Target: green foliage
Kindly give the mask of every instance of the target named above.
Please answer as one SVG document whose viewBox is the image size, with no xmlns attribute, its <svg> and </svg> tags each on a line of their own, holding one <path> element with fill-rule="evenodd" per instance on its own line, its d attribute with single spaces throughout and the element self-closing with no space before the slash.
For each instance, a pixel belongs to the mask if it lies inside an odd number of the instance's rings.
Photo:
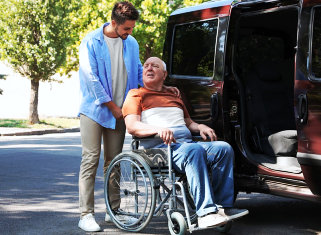
<svg viewBox="0 0 321 235">
<path fill-rule="evenodd" d="M 23 128 L 27 128 L 28 126 L 27 120 L 11 119 L 0 119 L 0 127 L 8 127 Z"/>
<path fill-rule="evenodd" d="M 5 59 L 21 74 L 33 80 L 50 80 L 52 75 L 56 73 L 60 67 L 65 65 L 68 46 L 69 47 L 74 44 L 74 30 L 72 27 L 72 13 L 80 6 L 78 1 L 68 0 L 0 0 L 0 55 Z"/>
<path fill-rule="evenodd" d="M 23 75 L 32 79 L 45 80 L 50 80 L 51 76 L 58 72 L 61 74 L 67 74 L 71 71 L 78 69 L 78 48 L 81 41 L 87 33 L 99 27 L 105 22 L 110 21 L 111 11 L 114 5 L 117 0 L 0 0 L 0 49 L 0 56 L 2 56 L 18 71 Z M 132 0 L 133 5 L 140 11 L 140 18 L 134 30 L 133 35 L 137 40 L 140 46 L 140 56 L 142 61 L 151 56 L 156 56 L 161 57 L 166 30 L 166 25 L 168 17 L 173 11 L 180 7 L 195 5 L 206 1 L 204 0 Z"/>
<path fill-rule="evenodd" d="M 142 0 L 136 0 L 132 2 L 137 8 L 140 12 L 140 18 L 134 31 L 133 35 L 137 40 L 140 46 L 140 57 L 142 62 L 146 60 L 148 57 L 153 56 L 162 57 L 163 46 L 166 34 L 166 26 L 169 15 L 175 10 L 181 7 L 196 5 L 200 3 L 205 2 L 204 0 Z"/>
<path fill-rule="evenodd" d="M 23 128 L 39 129 L 60 128 L 70 128 L 79 127 L 80 123 L 79 119 L 77 118 L 46 118 L 41 120 L 39 124 L 29 125 L 28 120 L 20 119 L 0 119 L 0 127 Z"/>
<path fill-rule="evenodd" d="M 140 11 L 140 17 L 133 32 L 133 35 L 137 40 L 140 46 L 140 57 L 142 62 L 146 60 L 149 56 L 156 56 L 161 57 L 162 55 L 163 45 L 166 32 L 166 25 L 169 15 L 175 10 L 180 7 L 195 5 L 206 1 L 204 0 L 132 0 L 131 3 Z M 81 4 L 81 9 L 76 13 L 74 13 L 75 17 L 73 23 L 79 30 L 78 41 L 70 48 L 67 61 L 66 71 L 78 69 L 78 60 L 76 60 L 74 55 L 78 55 L 78 49 L 81 39 L 89 32 L 99 27 L 104 23 L 110 20 L 111 12 L 116 0 L 83 0 Z"/>
</svg>

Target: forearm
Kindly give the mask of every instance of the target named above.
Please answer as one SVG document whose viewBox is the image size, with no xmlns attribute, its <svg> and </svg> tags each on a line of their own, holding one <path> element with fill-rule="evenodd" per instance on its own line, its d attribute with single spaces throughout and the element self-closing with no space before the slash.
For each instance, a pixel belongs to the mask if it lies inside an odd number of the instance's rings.
<svg viewBox="0 0 321 235">
<path fill-rule="evenodd" d="M 145 137 L 157 134 L 159 130 L 159 127 L 158 127 L 144 123 L 140 121 L 140 117 L 136 115 L 129 115 L 125 117 L 125 122 L 128 133 L 135 136 L 140 137 Z"/>
<path fill-rule="evenodd" d="M 128 115 L 125 117 L 125 121 L 128 133 L 138 137 L 144 137 L 151 136 L 157 134 L 158 134 L 160 138 L 164 141 L 164 144 L 169 144 L 176 141 L 174 137 L 173 131 L 168 128 L 165 128 L 152 125 L 141 122 L 140 116 L 138 115 Z"/>
<path fill-rule="evenodd" d="M 105 107 L 106 105 L 107 107 L 112 113 L 114 117 L 118 120 L 123 118 L 122 112 L 121 108 L 116 105 L 113 101 L 111 101 L 104 103 Z"/>
<path fill-rule="evenodd" d="M 137 122 L 129 128 L 127 128 L 128 132 L 129 133 L 135 136 L 140 137 L 145 137 L 154 135 L 158 133 L 159 128 L 154 126 L 150 125 L 140 122 Z"/>
<path fill-rule="evenodd" d="M 190 120 L 190 121 L 186 123 L 186 124 L 188 128 L 191 132 L 196 133 L 200 131 L 199 124 L 195 122 Z"/>
<path fill-rule="evenodd" d="M 96 61 L 96 59 L 92 52 L 92 48 L 86 43 L 82 43 L 79 50 L 80 50 L 79 55 L 79 69 L 80 85 L 86 87 L 95 97 L 95 104 L 98 105 L 108 102 L 111 100 L 110 94 L 106 92 L 101 82 L 100 78 L 98 74 L 98 65 Z"/>
</svg>

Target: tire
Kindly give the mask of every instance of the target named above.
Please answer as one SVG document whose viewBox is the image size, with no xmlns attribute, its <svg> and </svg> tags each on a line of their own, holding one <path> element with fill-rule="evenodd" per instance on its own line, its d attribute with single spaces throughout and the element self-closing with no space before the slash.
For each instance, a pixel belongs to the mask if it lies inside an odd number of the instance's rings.
<svg viewBox="0 0 321 235">
<path fill-rule="evenodd" d="M 156 202 L 156 195 L 153 175 L 149 166 L 141 156 L 132 152 L 126 152 L 118 155 L 113 159 L 108 168 L 105 176 L 104 189 L 104 194 L 107 211 L 115 225 L 119 228 L 126 231 L 137 232 L 145 228 L 151 219 L 154 213 Z M 111 204 L 114 200 L 114 205 Z M 115 200 L 117 204 L 115 207 Z"/>
<path fill-rule="evenodd" d="M 171 219 L 174 226 L 174 228 L 171 224 L 169 220 L 168 223 L 168 227 L 171 235 L 182 235 L 186 234 L 187 228 L 186 222 L 183 215 L 177 212 L 173 212 L 171 215 Z"/>
</svg>

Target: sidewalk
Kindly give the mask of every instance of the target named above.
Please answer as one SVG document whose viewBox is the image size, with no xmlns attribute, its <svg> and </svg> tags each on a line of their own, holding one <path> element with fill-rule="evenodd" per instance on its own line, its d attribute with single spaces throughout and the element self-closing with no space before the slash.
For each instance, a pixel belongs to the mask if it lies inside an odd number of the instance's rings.
<svg viewBox="0 0 321 235">
<path fill-rule="evenodd" d="M 42 129 L 37 129 L 19 128 L 14 128 L 0 127 L 0 136 L 15 136 L 34 135 L 40 135 L 52 133 L 60 133 L 75 132 L 79 132 L 80 130 L 80 128 L 79 127 L 73 128 L 60 128 Z"/>
</svg>

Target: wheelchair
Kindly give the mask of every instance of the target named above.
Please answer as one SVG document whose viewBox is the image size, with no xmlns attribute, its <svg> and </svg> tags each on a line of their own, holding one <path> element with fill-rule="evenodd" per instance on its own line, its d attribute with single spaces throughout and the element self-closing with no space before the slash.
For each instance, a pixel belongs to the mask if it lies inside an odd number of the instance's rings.
<svg viewBox="0 0 321 235">
<path fill-rule="evenodd" d="M 168 227 L 171 235 L 184 235 L 187 231 L 191 232 L 201 229 L 197 227 L 197 216 L 194 203 L 188 187 L 186 175 L 175 172 L 172 167 L 171 155 L 172 153 L 170 146 L 166 148 L 143 149 L 139 149 L 139 144 L 140 138 L 133 137 L 131 145 L 131 151 L 124 152 L 117 155 L 111 162 L 105 175 L 104 188 L 104 195 L 107 211 L 113 223 L 119 228 L 126 231 L 138 232 L 145 228 L 154 216 L 160 216 L 164 214 L 168 219 Z M 226 224 L 215 229 L 220 232 L 228 232 L 232 226 L 231 221 Z"/>
</svg>

